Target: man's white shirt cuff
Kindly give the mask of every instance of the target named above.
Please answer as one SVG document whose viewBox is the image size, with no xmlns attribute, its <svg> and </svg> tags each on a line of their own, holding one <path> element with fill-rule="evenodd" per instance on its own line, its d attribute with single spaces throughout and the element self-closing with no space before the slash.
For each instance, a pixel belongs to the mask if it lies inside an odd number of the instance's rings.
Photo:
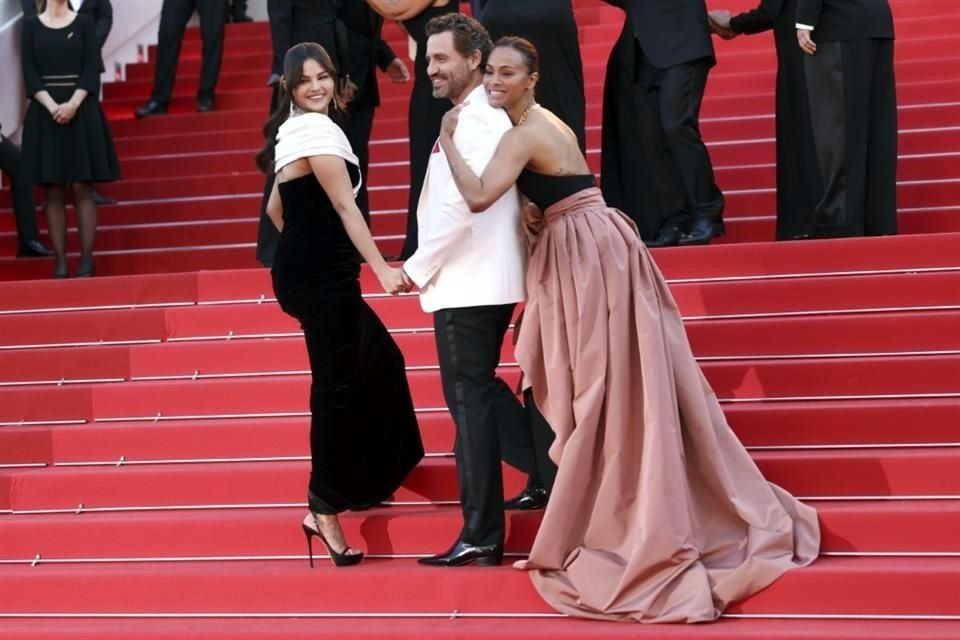
<svg viewBox="0 0 960 640">
<path fill-rule="evenodd" d="M 796 23 L 795 27 L 799 30 L 805 30 L 812 31 L 814 30 L 814 26 L 812 26 L 800 23 Z"/>
</svg>

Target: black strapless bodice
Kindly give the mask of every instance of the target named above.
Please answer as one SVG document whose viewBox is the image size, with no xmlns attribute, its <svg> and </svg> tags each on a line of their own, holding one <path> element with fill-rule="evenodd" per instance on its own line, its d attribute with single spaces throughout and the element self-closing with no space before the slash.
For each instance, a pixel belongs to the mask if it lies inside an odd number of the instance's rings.
<svg viewBox="0 0 960 640">
<path fill-rule="evenodd" d="M 326 193 L 313 174 L 307 175 L 280 184 L 278 188 L 283 206 L 284 227 L 279 239 L 272 269 L 274 289 L 277 298 L 283 310 L 302 320 L 326 312 L 330 304 L 343 297 L 360 297 L 359 277 L 360 259 L 339 217 Z M 354 181 L 358 178 L 357 169 L 347 163 Z"/>
<path fill-rule="evenodd" d="M 579 191 L 590 188 L 595 186 L 594 176 L 590 174 L 559 176 L 551 176 L 524 169 L 517 180 L 517 186 L 521 193 L 537 206 L 541 211 L 545 211 L 548 207 Z"/>
</svg>

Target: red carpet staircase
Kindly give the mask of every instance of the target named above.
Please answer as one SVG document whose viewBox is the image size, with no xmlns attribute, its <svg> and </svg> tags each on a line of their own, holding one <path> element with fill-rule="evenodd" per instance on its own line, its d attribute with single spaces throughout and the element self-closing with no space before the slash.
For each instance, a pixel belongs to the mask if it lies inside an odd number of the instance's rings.
<svg viewBox="0 0 960 640">
<path fill-rule="evenodd" d="M 230 26 L 216 114 L 192 113 L 199 54 L 198 33 L 188 35 L 172 115 L 143 121 L 130 120 L 130 111 L 150 93 L 151 64 L 129 66 L 127 83 L 106 86 L 105 98 L 127 179 L 104 189 L 122 203 L 102 209 L 97 261 L 101 277 L 88 281 L 49 282 L 50 262 L 12 259 L 13 223 L 6 191 L 0 197 L 0 507 L 0 627 L 9 638 L 482 638 L 937 639 L 960 638 L 960 101 L 960 55 L 955 50 L 960 11 L 953 0 L 895 0 L 900 113 L 900 237 L 773 244 L 773 49 L 767 35 L 718 44 L 720 63 L 711 76 L 702 124 L 728 201 L 729 234 L 724 245 L 662 250 L 654 253 L 680 302 L 694 349 L 733 426 L 767 477 L 818 508 L 824 531 L 823 558 L 735 607 L 716 625 L 655 627 L 570 620 L 554 615 L 537 596 L 525 574 L 509 569 L 428 570 L 412 558 L 444 549 L 460 529 L 450 418 L 443 407 L 430 324 L 414 296 L 380 296 L 367 273 L 364 288 L 405 352 L 428 456 L 395 497 L 395 504 L 343 517 L 349 539 L 370 552 L 371 560 L 351 570 L 307 566 L 300 528 L 307 474 L 308 366 L 298 327 L 274 305 L 268 271 L 251 267 L 262 178 L 252 168 L 265 108 L 268 37 L 265 24 Z M 386 253 L 398 252 L 407 195 L 405 88 L 383 83 L 386 99 L 376 122 L 371 174 L 374 231 Z M 577 0 L 588 84 L 590 160 L 599 171 L 600 97 L 606 56 L 623 14 L 593 1 Z M 529 549 L 539 521 L 538 514 L 511 514 L 507 548 L 518 557 Z M 503 355 L 502 373 L 511 382 L 519 374 L 508 346 Z M 519 489 L 520 476 L 507 471 L 508 492 Z M 404 40 L 392 25 L 387 31 L 401 52 Z"/>
</svg>

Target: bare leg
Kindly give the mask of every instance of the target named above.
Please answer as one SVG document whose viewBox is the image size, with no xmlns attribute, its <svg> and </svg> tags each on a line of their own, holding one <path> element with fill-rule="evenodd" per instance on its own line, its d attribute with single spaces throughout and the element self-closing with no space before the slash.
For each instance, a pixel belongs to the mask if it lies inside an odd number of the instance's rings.
<svg viewBox="0 0 960 640">
<path fill-rule="evenodd" d="M 66 185 L 49 185 L 45 187 L 45 200 L 44 211 L 47 223 L 49 238 L 55 254 L 55 263 L 54 278 L 66 278 L 68 274 L 68 268 L 66 256 L 66 207 L 65 203 Z"/>
<path fill-rule="evenodd" d="M 76 277 L 83 277 L 92 276 L 94 271 L 93 254 L 93 249 L 96 232 L 97 218 L 97 209 L 93 197 L 93 185 L 89 183 L 73 183 L 73 189 L 74 201 L 81 244 L 81 258 Z"/>
</svg>

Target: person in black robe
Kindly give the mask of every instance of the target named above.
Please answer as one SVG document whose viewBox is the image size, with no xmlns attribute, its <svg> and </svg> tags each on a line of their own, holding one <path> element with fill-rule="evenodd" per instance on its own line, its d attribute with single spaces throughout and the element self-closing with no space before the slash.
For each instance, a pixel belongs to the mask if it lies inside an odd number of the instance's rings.
<svg viewBox="0 0 960 640">
<path fill-rule="evenodd" d="M 645 242 L 652 247 L 686 244 L 705 244 L 725 231 L 722 216 L 725 200 L 715 182 L 711 160 L 699 130 L 699 112 L 710 68 L 716 63 L 704 0 L 675 0 L 666 3 L 653 0 L 603 0 L 626 11 L 624 29 L 610 56 L 604 98 L 604 129 L 601 168 L 603 190 L 608 202 L 628 214 L 636 223 Z"/>
<path fill-rule="evenodd" d="M 727 11 L 710 11 L 710 18 L 716 33 L 727 39 L 743 34 L 751 35 L 773 30 L 778 64 L 776 80 L 776 143 L 777 209 L 776 240 L 785 240 L 814 237 L 814 209 L 822 187 L 814 144 L 804 69 L 804 55 L 797 45 L 795 23 L 797 0 L 763 0 L 755 9 L 733 16 Z"/>
<path fill-rule="evenodd" d="M 571 0 L 479 0 L 479 20 L 486 27 L 494 41 L 509 35 L 522 37 L 532 42 L 540 54 L 541 70 L 536 90 L 537 101 L 567 124 L 576 134 L 582 151 L 586 151 L 585 132 L 585 105 L 583 68 L 576 23 Z"/>
<path fill-rule="evenodd" d="M 404 260 L 414 254 L 418 246 L 417 208 L 431 153 L 439 135 L 441 121 L 444 115 L 453 105 L 448 99 L 433 98 L 432 84 L 427 74 L 426 47 L 427 42 L 426 25 L 432 18 L 452 12 L 459 12 L 459 4 L 454 0 L 443 1 L 439 0 L 367 0 L 372 8 L 387 19 L 398 20 L 415 44 L 414 81 L 408 111 L 408 128 L 410 167 L 410 184 L 406 230 L 406 234 L 400 257 Z"/>
<path fill-rule="evenodd" d="M 897 230 L 896 205 L 897 127 L 896 91 L 894 77 L 894 29 L 892 13 L 887 0 L 798 0 L 796 18 L 798 44 L 804 52 L 804 67 L 814 140 L 822 182 L 822 190 L 814 211 L 814 237 L 834 237 L 895 234 Z"/>
</svg>

